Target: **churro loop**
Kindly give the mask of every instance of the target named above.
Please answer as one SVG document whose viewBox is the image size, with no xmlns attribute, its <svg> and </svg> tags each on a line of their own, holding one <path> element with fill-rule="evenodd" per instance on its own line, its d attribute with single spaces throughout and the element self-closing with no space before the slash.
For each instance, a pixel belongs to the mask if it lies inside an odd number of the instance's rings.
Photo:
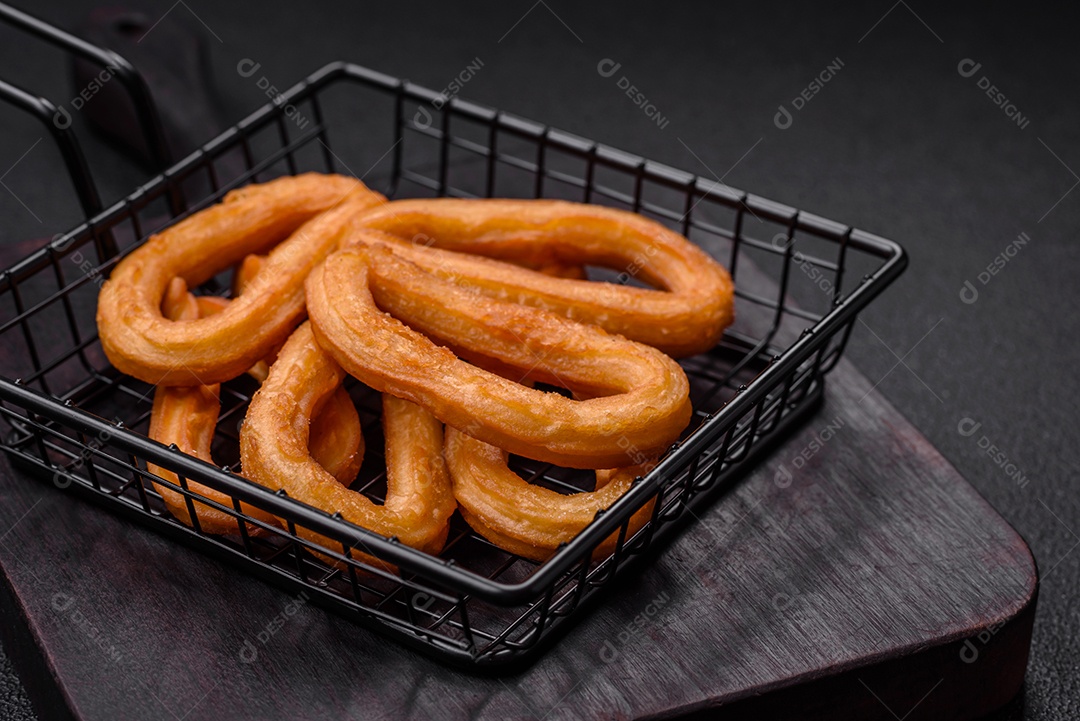
<svg viewBox="0 0 1080 721">
<path fill-rule="evenodd" d="M 97 323 L 104 351 L 116 369 L 147 382 L 174 385 L 210 384 L 228 380 L 244 372 L 287 337 L 302 317 L 304 309 L 303 281 L 312 268 L 336 247 L 347 219 L 386 200 L 365 187 L 359 180 L 340 176 L 309 173 L 231 191 L 220 204 L 207 208 L 151 237 L 118 264 L 99 294 Z M 193 288 L 252 253 L 265 252 L 272 247 L 266 261 L 247 289 L 221 313 L 197 320 L 172 321 L 162 315 L 161 302 L 170 281 L 178 276 Z"/>
<path fill-rule="evenodd" d="M 390 396 L 383 396 L 383 426 L 386 443 L 387 494 L 384 505 L 377 505 L 365 496 L 340 485 L 308 453 L 308 422 L 321 403 L 340 388 L 346 373 L 316 342 L 309 323 L 304 324 L 289 338 L 272 367 L 268 377 L 251 402 L 240 435 L 243 473 L 249 478 L 273 490 L 284 489 L 290 497 L 332 513 L 339 512 L 346 520 L 415 548 L 432 553 L 440 552 L 446 539 L 449 519 L 456 506 L 442 454 L 443 425 L 420 407 Z M 341 545 L 304 528 L 296 529 L 301 536 L 330 548 Z M 387 568 L 387 564 L 362 553 L 369 562 Z"/>
<path fill-rule="evenodd" d="M 350 242 L 368 245 L 383 241 L 401 255 L 442 278 L 464 283 L 490 296 L 556 312 L 663 350 L 676 358 L 712 349 L 733 319 L 733 287 L 729 274 L 709 255 L 681 235 L 639 215 L 606 207 L 551 200 L 468 200 L 441 198 L 393 201 L 354 219 Z M 618 272 L 622 280 L 633 278 L 651 285 L 654 289 L 555 277 L 530 268 L 576 266 L 603 266 Z"/>
<path fill-rule="evenodd" d="M 630 453 L 657 457 L 690 422 L 689 383 L 680 366 L 660 351 L 552 313 L 470 292 L 435 276 L 381 247 L 359 247 L 335 252 L 310 275 L 306 285 L 309 316 L 317 342 L 351 374 L 373 388 L 420 405 L 442 421 L 477 438 L 519 455 L 576 468 L 610 468 L 626 465 Z M 601 396 L 579 401 L 517 383 L 464 361 L 423 334 L 521 371 L 522 376 Z"/>
<path fill-rule="evenodd" d="M 155 393 L 148 437 L 168 445 L 173 443 L 182 451 L 212 464 L 211 448 L 220 412 L 220 385 L 182 387 L 157 386 Z M 347 393 L 339 388 L 312 422 L 310 445 L 312 456 L 342 484 L 352 483 L 363 459 L 363 437 L 358 414 Z M 190 321 L 222 311 L 229 301 L 215 297 L 196 297 L 189 293 L 184 280 L 177 278 L 171 282 L 163 301 L 163 315 L 175 321 Z M 193 499 L 201 531 L 214 534 L 236 533 L 239 529 L 236 517 Z M 155 487 L 172 515 L 188 525 L 193 526 L 185 496 L 156 482 Z M 201 496 L 230 508 L 234 505 L 231 497 L 189 480 L 188 489 Z M 267 512 L 241 503 L 242 512 L 268 525 L 276 525 L 278 520 Z M 160 466 L 148 464 L 148 471 L 180 486 L 178 475 Z M 249 525 L 248 533 L 259 533 L 261 529 Z M 259 380 L 264 379 L 256 372 L 251 373 Z"/>
<path fill-rule="evenodd" d="M 597 512 L 610 506 L 630 488 L 635 478 L 647 472 L 653 464 L 649 463 L 617 469 L 597 470 L 595 491 L 567 495 L 527 482 L 509 468 L 507 452 L 472 438 L 452 428 L 446 428 L 445 454 L 460 512 L 471 527 L 494 544 L 514 554 L 540 561 L 551 556 L 561 544 L 568 543 L 595 519 Z M 653 504 L 651 500 L 631 517 L 626 534 L 628 539 L 649 520 Z M 612 553 L 620 535 L 616 531 L 594 550 L 594 558 L 602 558 Z"/>
<path fill-rule="evenodd" d="M 316 414 L 311 424 L 310 447 L 313 458 L 341 483 L 347 486 L 355 479 L 363 460 L 364 442 L 360 420 L 354 404 L 346 391 L 342 387 L 331 397 L 322 411 Z M 239 296 L 249 289 L 267 262 L 266 256 L 248 255 L 235 270 L 232 287 L 234 296 Z M 196 296 L 200 317 L 206 317 L 223 311 L 231 301 L 217 296 Z M 284 342 L 275 346 L 267 356 L 248 369 L 247 374 L 261 383 L 266 379 L 270 368 Z M 171 285 L 169 292 L 178 293 L 181 288 Z"/>
</svg>

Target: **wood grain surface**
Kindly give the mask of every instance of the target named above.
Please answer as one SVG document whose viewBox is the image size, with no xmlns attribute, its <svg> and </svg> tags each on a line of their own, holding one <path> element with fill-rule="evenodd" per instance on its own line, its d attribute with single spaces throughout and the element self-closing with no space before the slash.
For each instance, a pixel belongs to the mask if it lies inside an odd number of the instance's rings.
<svg viewBox="0 0 1080 721">
<path fill-rule="evenodd" d="M 115 719 L 517 719 L 768 718 L 973 719 L 1003 705 L 1020 688 L 1026 664 L 1037 586 L 1034 564 L 1025 543 L 912 427 L 845 361 L 829 378 L 825 404 L 791 439 L 660 552 L 649 567 L 625 580 L 536 664 L 517 676 L 487 679 L 453 671 L 213 561 L 4 466 L 0 486 L 0 559 L 4 572 L 5 640 L 42 718 Z"/>
</svg>

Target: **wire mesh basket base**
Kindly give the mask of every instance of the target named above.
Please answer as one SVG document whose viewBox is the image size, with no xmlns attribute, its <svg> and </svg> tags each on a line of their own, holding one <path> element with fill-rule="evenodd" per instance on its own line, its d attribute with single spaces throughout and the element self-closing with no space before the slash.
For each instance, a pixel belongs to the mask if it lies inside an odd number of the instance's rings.
<svg viewBox="0 0 1080 721">
<path fill-rule="evenodd" d="M 839 359 L 857 313 L 904 269 L 904 253 L 890 241 L 510 115 L 481 107 L 353 65 L 331 64 L 130 195 L 0 274 L 0 412 L 12 427 L 2 445 L 16 462 L 58 487 L 90 498 L 151 527 L 443 660 L 468 667 L 506 670 L 530 660 L 623 572 L 648 556 L 649 548 L 751 465 L 820 401 L 825 374 Z M 239 475 L 237 430 L 257 383 L 245 377 L 223 384 L 212 466 L 146 439 L 153 387 L 117 373 L 102 354 L 94 319 L 98 289 L 118 260 L 155 231 L 215 202 L 233 187 L 309 170 L 353 174 L 392 197 L 543 197 L 592 202 L 639 212 L 686 234 L 731 270 L 736 283 L 736 322 L 714 351 L 681 361 L 690 379 L 694 418 L 680 441 L 618 501 L 544 564 L 510 554 L 484 540 L 455 515 L 445 550 L 436 559 L 245 480 Z M 368 452 L 353 489 L 380 503 L 385 492 L 379 394 L 355 382 L 348 388 L 361 414 Z M 156 487 L 167 487 L 185 497 L 191 517 L 206 505 L 235 517 L 237 532 L 219 537 L 182 524 L 167 512 Z M 591 474 L 514 457 L 511 466 L 525 479 L 565 493 L 591 488 Z M 227 271 L 198 289 L 199 293 L 227 294 L 231 279 Z M 633 272 L 589 269 L 594 279 L 633 283 Z M 282 526 L 264 523 L 243 513 L 243 502 L 283 519 Z M 219 504 L 188 488 L 194 482 L 226 494 L 232 504 Z M 649 523 L 629 533 L 631 516 L 655 499 Z M 611 535 L 618 537 L 613 555 L 594 559 L 594 550 Z M 148 462 L 178 473 L 175 484 L 147 472 Z M 307 529 L 333 540 L 332 547 L 307 541 L 296 529 Z"/>
</svg>

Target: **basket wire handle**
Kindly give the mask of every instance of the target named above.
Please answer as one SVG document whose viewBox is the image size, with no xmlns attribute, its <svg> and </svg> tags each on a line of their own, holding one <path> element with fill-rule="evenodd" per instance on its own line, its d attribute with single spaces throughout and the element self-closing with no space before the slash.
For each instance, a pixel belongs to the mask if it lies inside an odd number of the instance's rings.
<svg viewBox="0 0 1080 721">
<path fill-rule="evenodd" d="M 109 69 L 120 81 L 132 101 L 136 116 L 150 152 L 155 170 L 164 170 L 172 164 L 172 156 L 166 143 L 161 119 L 145 81 L 131 63 L 114 51 L 102 48 L 0 1 L 0 20 L 17 29 L 37 37 L 72 54 Z M 60 109 L 47 99 L 0 79 L 0 99 L 38 118 L 47 128 L 58 146 L 75 188 L 81 205 L 88 219 L 102 210 L 101 199 L 78 140 L 72 130 L 69 117 L 64 123 Z M 176 214 L 182 210 L 181 198 L 174 193 L 169 196 L 170 209 Z"/>
<path fill-rule="evenodd" d="M 56 105 L 44 97 L 38 96 L 0 78 L 0 98 L 19 109 L 32 115 L 42 122 L 53 138 L 60 151 L 73 183 L 84 213 L 89 217 L 99 212 L 102 208 L 100 197 L 90 172 L 84 155 L 76 137 L 68 125 L 64 127 L 59 126 L 53 121 L 59 111 Z"/>
</svg>

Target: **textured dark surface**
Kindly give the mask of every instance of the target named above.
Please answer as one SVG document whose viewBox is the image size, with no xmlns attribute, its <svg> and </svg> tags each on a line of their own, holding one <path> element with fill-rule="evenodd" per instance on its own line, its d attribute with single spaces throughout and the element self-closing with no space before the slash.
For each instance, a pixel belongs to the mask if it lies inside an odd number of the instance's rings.
<svg viewBox="0 0 1080 721">
<path fill-rule="evenodd" d="M 1080 196 L 1071 192 L 1080 162 L 1074 18 L 1065 9 L 978 3 L 954 4 L 947 10 L 923 3 L 797 7 L 769 3 L 719 10 L 710 5 L 626 7 L 552 2 L 483 7 L 441 5 L 351 9 L 342 2 L 307 7 L 269 2 L 257 8 L 162 0 L 149 11 L 150 21 L 175 22 L 206 23 L 213 70 L 231 114 L 237 118 L 266 98 L 234 69 L 243 57 L 262 62 L 262 73 L 284 86 L 330 59 L 349 59 L 442 88 L 477 56 L 485 65 L 462 94 L 673 164 L 716 174 L 731 184 L 881 232 L 906 244 L 914 259 L 906 276 L 865 315 L 848 356 L 978 488 L 1029 541 L 1045 575 L 1023 710 L 1014 716 L 1039 719 L 1076 717 L 1080 692 L 1073 642 L 1080 631 L 1072 605 L 1078 588 L 1080 505 L 1072 491 L 1077 461 L 1074 402 L 1078 380 L 1069 370 L 1076 340 L 1076 231 L 1080 224 Z M 37 127 L 6 112 L 2 152 L 4 241 L 53 235 L 75 219 L 71 196 Z M 62 60 L 2 32 L 0 63 L 8 74 L 65 98 L 73 95 Z M 772 117 L 836 57 L 844 67 L 784 130 L 775 127 Z M 1021 130 L 976 87 L 985 74 L 1031 121 Z M 106 196 L 116 198 L 144 175 L 137 169 L 110 162 L 101 179 Z M 984 287 L 976 277 L 1022 231 L 1033 240 Z M 616 87 L 625 74 L 670 122 L 661 130 Z M 978 444 L 985 434 L 1031 481 L 1021 489 Z M 64 26 L 74 26 L 85 9 L 70 1 L 32 8 Z M 978 285 L 980 300 L 968 306 L 958 296 L 965 279 Z M 606 57 L 623 63 L 616 75 L 603 79 L 595 68 Z M 983 63 L 976 75 L 963 79 L 956 65 L 967 57 Z M 966 417 L 984 424 L 974 436 L 960 435 L 957 424 Z M 91 156 L 103 159 L 108 151 L 91 147 Z"/>
</svg>

